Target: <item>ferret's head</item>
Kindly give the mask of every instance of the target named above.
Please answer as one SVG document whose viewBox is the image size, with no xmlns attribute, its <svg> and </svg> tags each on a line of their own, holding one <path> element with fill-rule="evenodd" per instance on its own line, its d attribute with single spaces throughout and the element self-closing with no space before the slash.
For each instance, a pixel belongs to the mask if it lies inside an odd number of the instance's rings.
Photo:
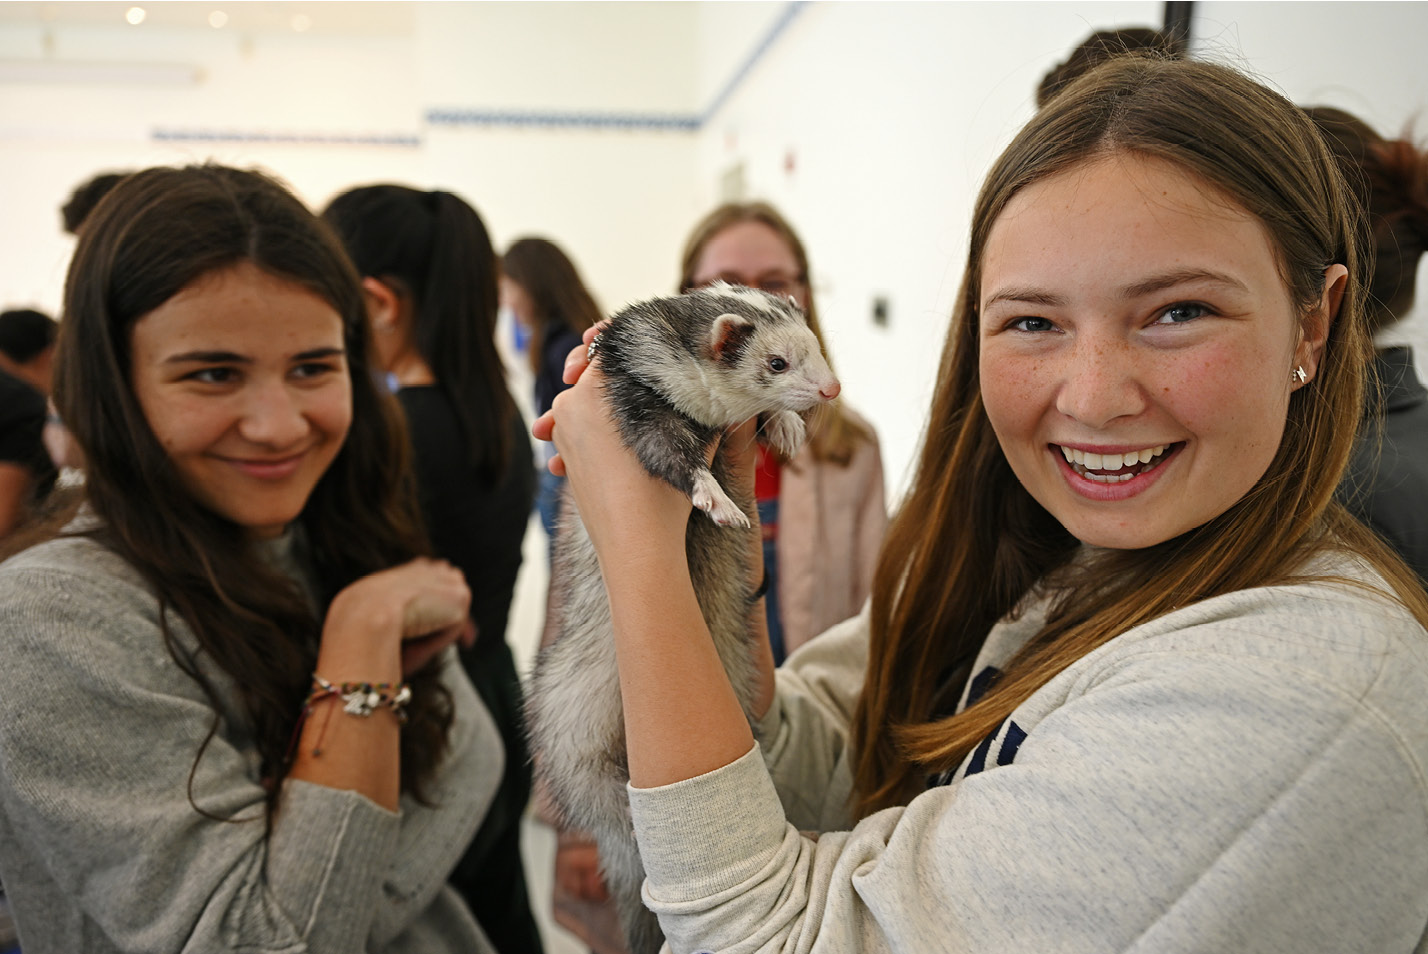
<svg viewBox="0 0 1428 954">
<path fill-rule="evenodd" d="M 708 318 L 704 355 L 716 368 L 710 379 L 723 394 L 719 395 L 739 420 L 772 410 L 788 410 L 801 413 L 838 396 L 840 385 L 823 356 L 817 339 L 808 327 L 803 311 L 792 301 L 757 290 L 717 282 L 686 297 Z"/>
</svg>

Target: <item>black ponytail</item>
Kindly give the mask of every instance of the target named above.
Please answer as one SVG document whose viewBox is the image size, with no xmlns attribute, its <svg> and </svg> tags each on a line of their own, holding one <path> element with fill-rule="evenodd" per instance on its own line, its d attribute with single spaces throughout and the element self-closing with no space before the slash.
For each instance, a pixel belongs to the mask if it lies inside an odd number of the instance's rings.
<svg viewBox="0 0 1428 954">
<path fill-rule="evenodd" d="M 389 283 L 409 297 L 414 316 L 414 346 L 450 398 L 464 436 L 469 461 L 488 487 L 497 484 L 512 455 L 510 417 L 518 412 L 507 388 L 505 369 L 494 341 L 497 306 L 497 257 L 479 213 L 459 197 L 444 191 L 425 192 L 398 185 L 384 184 L 355 188 L 335 198 L 322 214 L 343 241 L 360 274 Z"/>
</svg>

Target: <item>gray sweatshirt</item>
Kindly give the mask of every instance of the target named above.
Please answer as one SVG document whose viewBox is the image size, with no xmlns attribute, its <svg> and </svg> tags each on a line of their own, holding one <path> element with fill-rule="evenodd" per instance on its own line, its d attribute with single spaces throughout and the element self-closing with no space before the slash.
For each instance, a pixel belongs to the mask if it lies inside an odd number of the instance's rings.
<svg viewBox="0 0 1428 954">
<path fill-rule="evenodd" d="M 1398 605 L 1359 586 L 1309 583 L 1236 592 L 1177 611 L 1126 632 L 1073 664 L 1017 708 L 961 765 L 908 804 L 848 824 L 849 724 L 867 660 L 867 615 L 848 621 L 801 649 L 779 673 L 777 699 L 760 729 L 767 745 L 716 771 L 665 787 L 629 791 L 646 873 L 645 902 L 658 913 L 673 952 L 754 952 L 1221 952 L 1428 952 L 1428 633 Z M 1038 628 L 1046 607 L 1035 603 L 1023 617 L 995 626 L 977 660 L 968 692 L 976 692 Z M 1330 570 L 1372 583 L 1371 573 L 1346 560 Z M 816 839 L 799 834 L 801 828 L 826 831 Z"/>
<path fill-rule="evenodd" d="M 459 666 L 449 661 L 444 677 L 457 711 L 448 754 L 428 794 L 432 808 L 404 796 L 396 814 L 355 793 L 289 779 L 270 835 L 266 833 L 258 757 L 230 680 L 214 676 L 223 718 L 192 775 L 192 798 L 203 811 L 235 822 L 207 818 L 189 802 L 190 774 L 215 712 L 197 683 L 179 669 L 161 641 L 155 596 L 126 562 L 91 541 L 53 540 L 0 564 L 0 874 L 27 954 L 83 954 L 240 951 L 327 954 L 490 951 L 488 942 L 445 880 L 482 816 L 501 776 L 503 753 L 496 730 Z M 180 646 L 193 647 L 191 631 L 169 615 Z"/>
</svg>

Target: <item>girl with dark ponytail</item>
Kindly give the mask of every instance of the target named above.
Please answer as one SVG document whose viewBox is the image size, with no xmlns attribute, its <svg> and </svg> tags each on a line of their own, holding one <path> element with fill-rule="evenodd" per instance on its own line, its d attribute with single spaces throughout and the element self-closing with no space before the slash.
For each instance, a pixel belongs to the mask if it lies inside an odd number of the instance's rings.
<svg viewBox="0 0 1428 954">
<path fill-rule="evenodd" d="M 501 758 L 495 727 L 447 649 L 470 636 L 469 593 L 458 569 L 429 558 L 415 505 L 400 413 L 370 373 L 367 325 L 358 278 L 331 232 L 279 183 L 263 175 L 219 166 L 150 169 L 127 176 L 86 223 L 67 277 L 54 398 L 87 462 L 83 504 L 64 529 L 0 565 L 0 631 L 5 642 L 0 697 L 0 869 L 26 951 L 463 951 L 488 949 L 474 920 L 433 871 L 449 871 L 493 796 Z"/>
<path fill-rule="evenodd" d="M 497 257 L 479 213 L 458 196 L 442 191 L 421 191 L 394 183 L 354 188 L 334 198 L 322 214 L 344 244 L 360 275 L 377 357 L 402 408 L 410 431 L 422 511 L 436 553 L 461 568 L 472 591 L 471 617 L 477 628 L 476 643 L 459 654 L 471 680 L 498 724 L 507 751 L 498 797 L 450 879 L 501 954 L 540 954 L 541 944 L 527 896 L 519 843 L 521 818 L 530 794 L 531 778 L 521 721 L 522 691 L 505 632 L 522 554 L 522 544 L 535 491 L 535 471 L 527 428 L 510 393 L 494 335 L 497 307 Z"/>
</svg>

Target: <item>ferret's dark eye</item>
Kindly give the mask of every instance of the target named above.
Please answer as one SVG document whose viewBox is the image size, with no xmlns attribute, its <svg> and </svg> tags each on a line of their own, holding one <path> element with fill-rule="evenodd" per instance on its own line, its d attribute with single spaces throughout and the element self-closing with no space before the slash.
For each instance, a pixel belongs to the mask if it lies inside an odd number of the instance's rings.
<svg viewBox="0 0 1428 954">
<path fill-rule="evenodd" d="M 772 357 L 769 362 L 769 366 L 772 371 L 776 373 L 781 373 L 787 370 L 789 366 L 787 361 L 780 357 Z"/>
</svg>

